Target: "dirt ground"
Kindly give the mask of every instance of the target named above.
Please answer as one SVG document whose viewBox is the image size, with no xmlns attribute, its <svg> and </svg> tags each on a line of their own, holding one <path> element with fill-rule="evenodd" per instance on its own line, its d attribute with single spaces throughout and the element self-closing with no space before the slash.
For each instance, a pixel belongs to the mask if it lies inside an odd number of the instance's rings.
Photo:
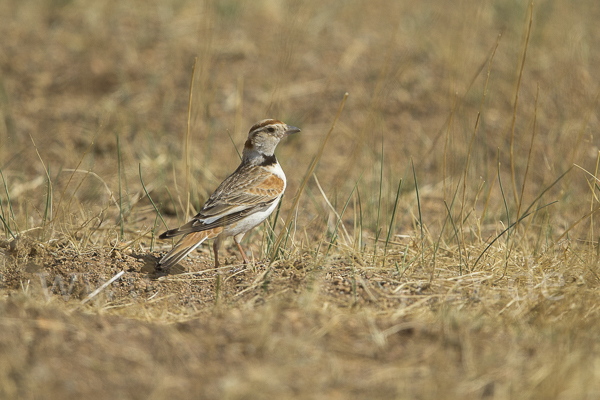
<svg viewBox="0 0 600 400">
<path fill-rule="evenodd" d="M 533 291 L 522 283 L 494 284 L 495 275 L 483 270 L 457 278 L 456 271 L 447 270 L 432 281 L 418 269 L 401 276 L 389 269 L 361 267 L 358 258 L 354 267 L 341 260 L 319 265 L 308 255 L 269 266 L 258 261 L 251 269 L 232 263 L 215 272 L 206 250 L 198 252 L 167 275 L 152 272 L 158 253 L 140 254 L 130 251 L 96 251 L 80 255 L 68 247 L 54 246 L 22 239 L 3 244 L 4 258 L 1 345 L 4 356 L 1 366 L 3 398 L 63 398 L 67 397 L 110 398 L 434 398 L 548 398 L 557 395 L 575 398 L 600 390 L 594 358 L 599 346 L 593 327 L 600 322 L 598 280 L 582 268 L 562 275 L 563 282 L 544 282 Z M 91 299 L 90 293 L 121 271 L 125 273 Z M 391 253 L 388 260 L 403 259 L 401 252 Z"/>
<path fill-rule="evenodd" d="M 412 277 L 417 279 L 421 275 L 422 283 L 405 285 L 400 293 L 397 289 L 398 270 L 385 269 L 370 273 L 363 268 L 365 261 L 356 258 L 356 266 L 330 259 L 321 265 L 314 264 L 310 255 L 299 255 L 295 261 L 276 261 L 269 266 L 267 260 L 257 261 L 251 266 L 240 264 L 235 256 L 226 257 L 226 266 L 215 269 L 207 248 L 197 251 L 167 272 L 159 272 L 155 270 L 156 263 L 164 253 L 148 252 L 137 254 L 130 249 L 120 250 L 101 250 L 79 253 L 69 247 L 52 246 L 24 238 L 4 243 L 3 287 L 12 293 L 20 291 L 33 294 L 48 301 L 69 302 L 111 303 L 113 307 L 128 307 L 135 303 L 143 304 L 149 301 L 160 302 L 172 308 L 193 313 L 203 310 L 210 310 L 222 304 L 244 303 L 273 292 L 297 294 L 313 289 L 321 296 L 331 297 L 330 302 L 346 307 L 374 303 L 383 310 L 386 306 L 411 305 L 411 300 L 381 301 L 378 294 L 411 293 L 418 297 L 428 285 L 428 275 L 413 270 Z M 96 298 L 89 295 L 122 271 L 122 275 Z M 387 262 L 394 262 L 394 258 L 401 260 L 404 256 L 396 251 L 389 251 Z M 318 287 L 309 289 L 311 282 Z M 333 260 L 336 268 L 329 268 Z"/>
</svg>

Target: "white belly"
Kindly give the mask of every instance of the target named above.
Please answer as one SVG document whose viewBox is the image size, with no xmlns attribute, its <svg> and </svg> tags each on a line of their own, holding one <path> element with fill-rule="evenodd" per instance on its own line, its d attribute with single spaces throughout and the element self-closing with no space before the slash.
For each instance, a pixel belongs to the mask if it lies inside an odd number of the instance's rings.
<svg viewBox="0 0 600 400">
<path fill-rule="evenodd" d="M 229 236 L 235 236 L 239 234 L 244 233 L 255 227 L 264 221 L 275 209 L 279 203 L 279 200 L 272 204 L 269 208 L 263 211 L 255 213 L 241 220 L 230 226 L 226 226 L 224 230 L 220 235 Z"/>
<path fill-rule="evenodd" d="M 224 230 L 220 236 L 235 236 L 241 234 L 243 234 L 237 239 L 240 240 L 244 233 L 255 227 L 264 221 L 275 209 L 281 199 L 281 197 L 276 201 L 267 209 L 263 211 L 255 213 L 234 224 L 225 227 Z M 268 171 L 274 174 L 283 180 L 284 184 L 282 195 L 286 188 L 287 184 L 285 175 L 279 163 L 274 164 L 276 165 L 265 167 Z"/>
</svg>

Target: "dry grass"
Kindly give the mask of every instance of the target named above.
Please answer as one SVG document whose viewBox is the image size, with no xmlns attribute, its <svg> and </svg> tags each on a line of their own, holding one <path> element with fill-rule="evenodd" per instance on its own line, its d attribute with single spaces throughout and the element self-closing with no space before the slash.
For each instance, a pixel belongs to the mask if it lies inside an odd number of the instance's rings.
<svg viewBox="0 0 600 400">
<path fill-rule="evenodd" d="M 4 238 L 0 244 L 3 299 L 0 303 L 0 398 L 348 398 L 567 399 L 600 397 L 600 277 L 597 223 L 599 151 L 593 135 L 598 131 L 600 5 L 593 1 L 547 0 L 533 4 L 502 1 L 437 2 L 357 1 L 346 2 L 290 1 L 237 2 L 232 0 L 143 2 L 17 1 L 0 2 L 0 196 Z M 139 179 L 171 228 L 183 220 L 189 196 L 193 212 L 238 162 L 238 152 L 250 124 L 269 116 L 302 128 L 302 133 L 282 143 L 277 153 L 290 182 L 278 216 L 245 238 L 257 262 L 251 269 L 238 265 L 234 250 L 228 253 L 230 264 L 216 272 L 206 245 L 166 277 L 152 274 L 153 261 L 171 244 L 155 241 L 154 232 L 165 229 Z M 347 91 L 350 95 L 313 174 L 305 176 Z M 282 250 L 271 265 L 267 257 L 279 236 Z M 195 56 L 196 64 L 187 137 L 190 79 Z M 92 292 L 122 270 L 125 274 L 92 297 Z M 295 210 L 292 201 L 306 177 L 306 186 Z M 289 230 L 281 228 L 291 214 Z"/>
</svg>

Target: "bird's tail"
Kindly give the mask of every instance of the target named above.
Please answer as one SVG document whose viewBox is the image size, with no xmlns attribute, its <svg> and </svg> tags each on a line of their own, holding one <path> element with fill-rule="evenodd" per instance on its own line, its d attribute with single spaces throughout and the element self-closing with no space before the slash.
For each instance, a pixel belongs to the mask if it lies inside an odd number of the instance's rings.
<svg viewBox="0 0 600 400">
<path fill-rule="evenodd" d="M 207 239 L 210 239 L 218 235 L 219 232 L 213 232 L 216 230 L 212 230 L 197 232 L 192 232 L 183 236 L 175 245 L 170 252 L 163 257 L 156 265 L 156 270 L 167 270 L 171 267 L 179 262 L 200 245 Z"/>
</svg>

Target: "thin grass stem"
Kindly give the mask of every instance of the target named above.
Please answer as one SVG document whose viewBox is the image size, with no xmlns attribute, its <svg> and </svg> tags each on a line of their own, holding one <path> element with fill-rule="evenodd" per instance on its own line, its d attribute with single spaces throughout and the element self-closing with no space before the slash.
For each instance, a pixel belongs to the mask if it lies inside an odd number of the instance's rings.
<svg viewBox="0 0 600 400">
<path fill-rule="evenodd" d="M 340 116 L 345 104 L 348 94 L 349 93 L 345 93 L 337 113 L 330 129 L 321 144 L 318 151 L 310 165 L 298 190 L 293 203 L 289 214 L 288 215 L 284 224 L 284 228 L 278 237 L 271 251 L 270 261 L 269 266 L 274 261 L 274 257 L 278 250 L 284 235 L 285 231 L 290 224 L 295 209 L 298 205 L 301 196 L 307 183 L 322 155 L 325 146 L 335 127 L 336 123 Z"/>
<path fill-rule="evenodd" d="M 517 190 L 514 160 L 514 141 L 517 112 L 521 83 L 525 64 L 532 26 L 533 16 L 533 0 L 530 3 L 528 10 L 529 15 L 529 19 L 524 48 L 520 68 L 518 80 L 515 95 L 511 127 L 510 144 L 510 157 L 511 177 L 515 202 L 515 204 L 518 204 L 519 198 Z"/>
<path fill-rule="evenodd" d="M 422 267 L 425 268 L 424 253 L 424 235 L 422 219 L 422 215 L 420 199 L 418 187 L 418 183 L 414 166 L 414 162 L 411 157 L 411 162 L 412 166 L 413 176 L 415 184 L 415 190 L 417 199 L 418 211 L 420 231 L 421 247 L 421 255 Z M 433 279 L 434 271 L 432 271 L 430 279 L 431 280 Z"/>
<path fill-rule="evenodd" d="M 385 267 L 385 259 L 387 252 L 388 247 L 392 234 L 393 236 L 395 217 L 397 208 L 404 180 L 402 178 L 399 182 L 393 209 L 388 228 L 388 231 L 384 248 L 384 253 L 382 269 Z"/>
<path fill-rule="evenodd" d="M 12 205 L 12 203 L 9 192 L 7 183 L 3 173 L 0 168 L 0 175 L 2 178 L 5 191 L 7 198 L 7 205 L 10 212 L 8 216 L 4 214 L 4 210 L 2 207 L 3 222 L 6 218 L 6 223 L 8 223 L 7 227 L 12 236 L 14 237 L 12 230 L 10 228 L 10 220 L 12 216 L 12 218 L 14 227 L 17 234 L 19 230 L 17 225 L 16 218 Z M 1 199 L 0 204 L 1 206 Z"/>
<path fill-rule="evenodd" d="M 120 240 L 122 240 L 124 233 L 123 207 L 122 204 L 122 183 L 121 179 L 122 171 L 122 164 L 120 146 L 119 134 L 116 132 L 118 163 L 118 174 L 119 196 L 119 204 L 120 226 Z"/>
<path fill-rule="evenodd" d="M 194 64 L 192 70 L 190 81 L 190 85 L 188 107 L 187 129 L 186 129 L 184 149 L 185 185 L 186 204 L 185 215 L 185 221 L 189 220 L 190 202 L 190 177 L 191 169 L 190 146 L 190 138 L 191 116 L 192 100 L 194 80 L 196 68 L 198 57 L 195 57 Z"/>
<path fill-rule="evenodd" d="M 141 164 L 140 162 L 139 167 L 139 174 L 141 183 L 144 191 L 151 203 L 160 218 L 164 225 L 168 231 L 168 227 L 161 214 L 158 207 L 156 205 L 149 194 L 146 188 L 142 177 Z"/>
</svg>

